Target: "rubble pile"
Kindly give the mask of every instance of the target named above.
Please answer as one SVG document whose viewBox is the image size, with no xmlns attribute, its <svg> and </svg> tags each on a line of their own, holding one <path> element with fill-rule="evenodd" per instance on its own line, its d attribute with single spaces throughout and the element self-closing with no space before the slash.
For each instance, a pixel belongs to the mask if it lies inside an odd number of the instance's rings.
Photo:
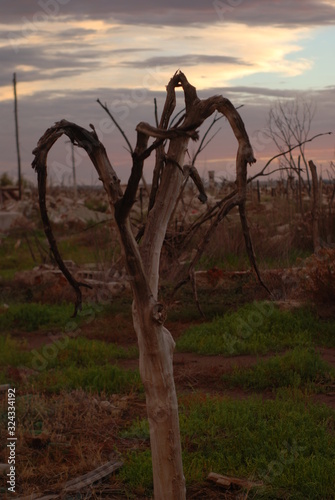
<svg viewBox="0 0 335 500">
<path fill-rule="evenodd" d="M 58 197 L 47 195 L 46 200 L 47 209 L 50 220 L 53 224 L 62 225 L 66 227 L 84 227 L 90 222 L 95 223 L 105 221 L 111 218 L 110 213 L 103 213 L 99 211 L 88 208 L 85 204 L 85 199 L 81 198 L 76 201 L 74 199 L 59 195 Z"/>
<path fill-rule="evenodd" d="M 33 269 L 16 272 L 12 283 L 23 291 L 29 291 L 29 296 L 38 301 L 73 301 L 74 295 L 71 287 L 57 266 L 52 264 L 52 260 L 48 254 L 48 244 L 42 242 L 43 256 L 35 248 L 37 238 L 33 235 L 37 229 L 41 229 L 41 220 L 37 190 L 24 190 L 21 200 L 17 200 L 13 197 L 2 197 L 0 209 L 0 243 L 6 239 L 8 235 L 14 235 L 18 239 L 11 251 L 14 252 L 20 245 L 23 240 L 27 242 L 35 264 Z M 71 229 L 71 234 L 82 231 L 95 224 L 111 220 L 112 216 L 108 208 L 105 192 L 101 189 L 80 189 L 76 198 L 70 188 L 53 188 L 46 197 L 48 215 L 53 227 L 66 237 Z M 110 300 L 116 295 L 130 287 L 124 272 L 111 270 L 110 263 L 99 262 L 80 266 L 71 261 L 65 261 L 68 268 L 76 280 L 88 284 L 91 288 L 82 287 L 83 301 Z"/>
<path fill-rule="evenodd" d="M 52 223 L 56 225 L 61 225 L 65 228 L 70 227 L 84 227 L 90 222 L 95 223 L 111 219 L 111 214 L 108 210 L 107 203 L 100 202 L 100 207 L 105 208 L 105 212 L 89 208 L 90 202 L 92 198 L 92 192 L 88 189 L 83 191 L 78 198 L 71 196 L 71 190 L 67 189 L 58 189 L 50 194 L 46 194 L 46 204 L 49 218 Z M 25 190 L 21 200 L 17 200 L 13 198 L 2 198 L 0 208 L 0 233 L 19 225 L 21 227 L 27 224 L 33 227 L 40 218 L 40 212 L 38 200 L 38 195 L 36 190 Z M 103 190 L 93 194 L 97 207 L 99 207 L 97 200 L 103 200 L 105 197 Z"/>
<path fill-rule="evenodd" d="M 81 287 L 84 302 L 93 302 L 108 303 L 115 297 L 130 289 L 130 287 L 125 270 L 121 272 L 111 269 L 104 271 L 96 269 L 95 264 L 90 264 L 83 266 L 77 266 L 73 261 L 65 261 L 65 264 L 75 279 L 90 286 L 91 288 Z M 29 289 L 34 300 L 44 302 L 66 302 L 74 300 L 74 292 L 61 271 L 57 267 L 50 265 L 44 264 L 37 266 L 31 270 L 16 272 L 14 279 L 14 283 L 22 289 Z"/>
</svg>

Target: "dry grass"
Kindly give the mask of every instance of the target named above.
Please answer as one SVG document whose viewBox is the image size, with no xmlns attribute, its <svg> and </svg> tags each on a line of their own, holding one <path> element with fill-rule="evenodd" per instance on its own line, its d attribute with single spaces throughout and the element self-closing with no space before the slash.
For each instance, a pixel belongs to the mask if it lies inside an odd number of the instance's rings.
<svg viewBox="0 0 335 500">
<path fill-rule="evenodd" d="M 139 415 L 143 418 L 145 414 L 145 402 L 133 395 L 121 396 L 116 394 L 108 397 L 88 394 L 79 390 L 51 397 L 30 394 L 17 399 L 17 422 L 18 420 L 16 453 L 17 459 L 17 493 L 27 495 L 33 493 L 41 494 L 47 491 L 60 492 L 64 486 L 65 482 L 93 470 L 107 461 L 119 458 L 118 453 L 128 451 L 136 446 L 133 441 L 119 438 L 119 434 L 127 421 Z M 2 443 L 6 440 L 4 425 L 0 433 Z M 6 488 L 6 479 L 4 475 L 0 480 L 0 487 Z M 0 457 L 1 463 L 6 463 L 7 459 L 4 451 Z M 107 481 L 103 488 L 111 487 L 111 483 Z M 3 401 L 2 416 L 6 414 Z M 90 498 L 100 498 L 93 496 L 93 490 Z M 98 494 L 99 487 L 94 494 Z"/>
</svg>

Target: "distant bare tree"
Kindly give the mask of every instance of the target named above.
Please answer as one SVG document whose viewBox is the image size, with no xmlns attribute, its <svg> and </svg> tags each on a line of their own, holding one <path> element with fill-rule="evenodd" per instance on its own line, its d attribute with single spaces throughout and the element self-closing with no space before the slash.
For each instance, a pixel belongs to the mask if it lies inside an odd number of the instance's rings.
<svg viewBox="0 0 335 500">
<path fill-rule="evenodd" d="M 288 170 L 288 174 L 291 176 L 295 173 L 298 177 L 300 183 L 304 183 L 301 173 L 305 171 L 307 179 L 307 186 L 310 194 L 311 187 L 308 163 L 305 154 L 305 148 L 306 142 L 310 133 L 312 121 L 315 114 L 316 107 L 314 102 L 306 100 L 303 96 L 290 100 L 279 100 L 271 107 L 267 124 L 268 128 L 268 134 L 275 144 L 279 152 L 283 153 L 279 159 L 281 168 Z M 294 150 L 291 149 L 294 144 L 299 144 L 298 148 Z M 294 156 L 297 150 L 299 154 L 298 157 Z"/>
</svg>

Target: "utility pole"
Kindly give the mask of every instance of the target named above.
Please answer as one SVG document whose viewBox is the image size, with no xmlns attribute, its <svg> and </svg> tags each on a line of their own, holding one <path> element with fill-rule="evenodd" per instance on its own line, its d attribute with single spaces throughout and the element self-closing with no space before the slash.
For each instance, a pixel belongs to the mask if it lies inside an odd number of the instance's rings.
<svg viewBox="0 0 335 500">
<path fill-rule="evenodd" d="M 21 160 L 20 155 L 19 140 L 18 119 L 17 97 L 16 86 L 16 73 L 14 73 L 13 76 L 14 98 L 14 106 L 15 122 L 16 144 L 17 153 L 18 167 L 18 182 L 19 194 L 19 198 L 21 201 L 22 189 L 21 168 Z"/>
<path fill-rule="evenodd" d="M 71 152 L 72 164 L 73 182 L 74 194 L 74 198 L 75 204 L 77 201 L 77 190 L 76 173 L 75 162 L 74 145 L 72 141 L 71 146 Z"/>
</svg>

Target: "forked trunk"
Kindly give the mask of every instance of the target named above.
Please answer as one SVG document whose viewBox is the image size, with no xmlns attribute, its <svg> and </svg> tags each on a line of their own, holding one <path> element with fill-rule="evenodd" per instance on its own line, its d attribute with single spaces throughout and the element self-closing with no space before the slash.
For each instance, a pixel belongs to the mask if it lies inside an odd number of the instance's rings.
<svg viewBox="0 0 335 500">
<path fill-rule="evenodd" d="M 148 317 L 148 325 L 143 325 L 137 312 L 135 304 L 133 310 L 134 327 L 137 334 L 139 349 L 139 368 L 142 381 L 145 389 L 147 413 L 149 423 L 153 473 L 154 491 L 154 500 L 182 500 L 186 498 L 185 478 L 183 472 L 181 443 L 179 426 L 178 405 L 173 374 L 173 352 L 175 344 L 169 331 L 151 316 L 157 316 L 149 306 L 147 311 L 141 311 L 141 316 Z M 154 345 L 148 344 L 147 337 L 156 339 Z"/>
<path fill-rule="evenodd" d="M 134 296 L 133 311 L 133 321 L 138 340 L 139 352 L 139 371 L 145 389 L 147 413 L 149 423 L 152 458 L 154 490 L 155 500 L 184 500 L 186 496 L 185 478 L 183 472 L 181 443 L 179 425 L 178 404 L 173 372 L 173 354 L 175 343 L 169 331 L 164 327 L 165 315 L 164 306 L 157 301 L 159 277 L 159 266 L 161 251 L 169 221 L 177 200 L 184 176 L 175 164 L 182 164 L 189 140 L 182 137 L 171 141 L 167 157 L 174 158 L 166 163 L 163 177 L 157 193 L 156 203 L 149 215 L 146 231 L 143 238 L 143 247 L 141 253 L 144 273 L 148 280 L 148 293 L 144 293 L 143 286 L 140 280 L 132 280 L 132 284 Z"/>
</svg>

